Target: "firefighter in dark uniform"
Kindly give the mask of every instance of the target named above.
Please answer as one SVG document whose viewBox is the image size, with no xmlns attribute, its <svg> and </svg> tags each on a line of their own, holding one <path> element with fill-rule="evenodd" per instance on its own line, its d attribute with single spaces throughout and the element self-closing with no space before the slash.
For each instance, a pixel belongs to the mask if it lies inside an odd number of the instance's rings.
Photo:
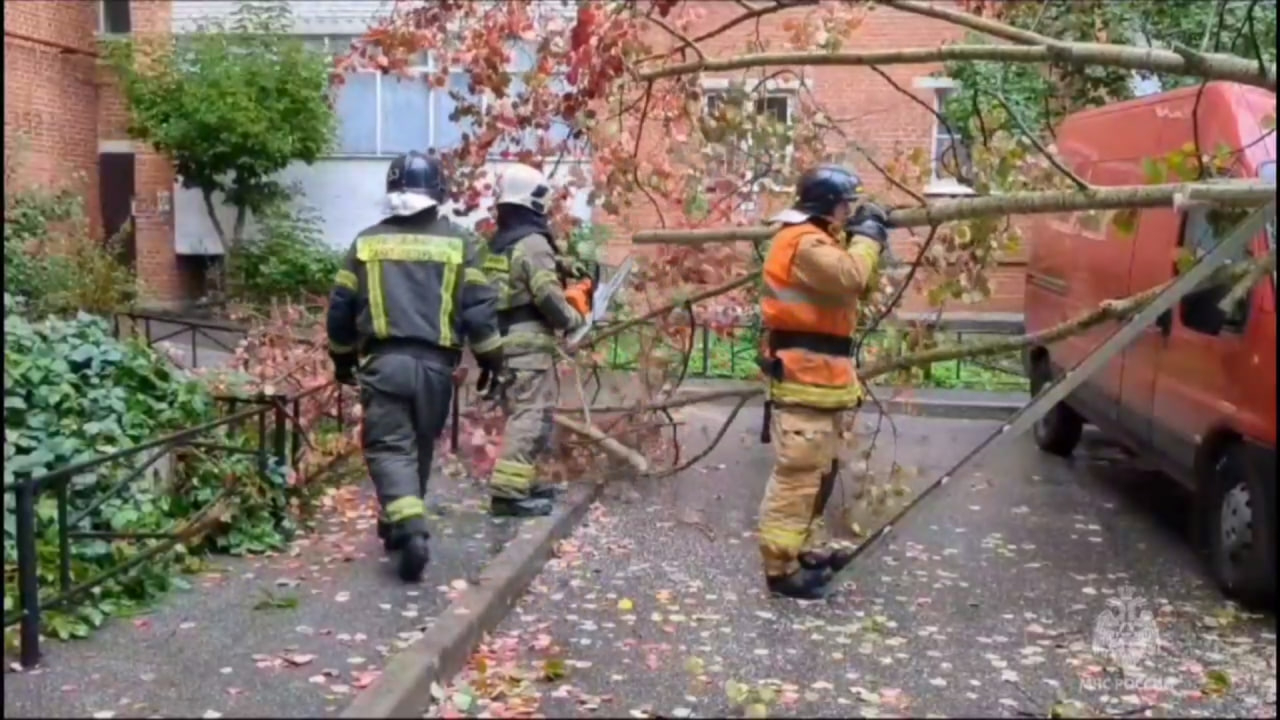
<svg viewBox="0 0 1280 720">
<path fill-rule="evenodd" d="M 559 387 L 555 355 L 556 331 L 571 331 L 581 326 L 590 312 L 591 280 L 578 278 L 566 284 L 565 258 L 561 257 L 547 217 L 552 190 L 546 177 L 537 169 L 521 164 L 508 167 L 498 180 L 497 229 L 489 243 L 485 270 L 499 294 L 498 311 L 507 375 L 500 394 L 507 415 L 499 455 L 490 481 L 491 513 L 497 516 L 531 517 L 550 514 L 556 490 L 539 473 L 535 463 L 548 449 L 553 430 L 552 413 L 558 401 Z"/>
<path fill-rule="evenodd" d="M 452 373 L 461 360 L 463 341 L 468 342 L 481 368 L 494 372 L 501 370 L 501 339 L 497 327 L 496 296 L 482 272 L 482 242 L 440 215 L 447 184 L 440 161 L 434 157 L 413 151 L 392 161 L 386 180 L 388 218 L 358 233 L 335 280 L 328 309 L 327 330 L 337 381 L 349 384 L 358 382 L 363 413 L 362 448 L 381 508 L 379 533 L 389 551 L 399 551 L 398 573 L 405 582 L 418 582 L 429 559 L 424 500 L 436 441 L 446 424 L 453 390 Z"/>
</svg>

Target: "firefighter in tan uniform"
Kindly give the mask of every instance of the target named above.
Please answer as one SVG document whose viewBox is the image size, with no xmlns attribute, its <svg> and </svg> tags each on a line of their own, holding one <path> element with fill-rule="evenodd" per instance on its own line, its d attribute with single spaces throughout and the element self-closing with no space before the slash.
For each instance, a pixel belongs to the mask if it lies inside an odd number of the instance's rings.
<svg viewBox="0 0 1280 720">
<path fill-rule="evenodd" d="M 795 206 L 775 219 L 783 224 L 773 239 L 763 267 L 762 318 L 766 332 L 762 345 L 762 360 L 769 381 L 765 437 L 772 436 L 777 459 L 759 510 L 759 541 L 768 586 L 772 593 L 809 600 L 823 596 L 827 583 L 852 559 L 849 551 L 825 548 L 817 543 L 822 514 L 834 486 L 841 414 L 860 405 L 862 391 L 851 356 L 859 300 L 874 276 L 887 240 L 887 216 L 883 210 L 866 202 L 851 210 L 861 191 L 859 179 L 847 169 L 826 165 L 807 171 L 799 181 Z"/>
<path fill-rule="evenodd" d="M 591 280 L 580 280 L 566 288 L 556 241 L 546 218 L 551 195 L 550 183 L 540 171 L 525 165 L 515 165 L 504 171 L 497 184 L 497 230 L 489 243 L 489 255 L 483 266 L 498 295 L 498 325 L 503 338 L 504 378 L 491 380 L 507 414 L 499 455 L 490 480 L 491 514 L 498 516 L 543 516 L 551 513 L 556 489 L 538 474 L 537 461 L 548 450 L 553 430 L 552 414 L 560 393 L 555 353 L 556 331 L 572 331 L 583 324 L 590 311 Z"/>
</svg>

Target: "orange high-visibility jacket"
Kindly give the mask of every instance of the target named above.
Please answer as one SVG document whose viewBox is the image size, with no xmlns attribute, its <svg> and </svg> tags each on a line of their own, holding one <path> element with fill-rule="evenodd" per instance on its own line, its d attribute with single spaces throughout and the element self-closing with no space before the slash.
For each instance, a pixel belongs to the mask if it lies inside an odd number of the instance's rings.
<svg viewBox="0 0 1280 720">
<path fill-rule="evenodd" d="M 848 248 L 812 223 L 784 226 L 774 237 L 763 267 L 764 288 L 761 305 L 763 325 L 766 330 L 761 354 L 781 364 L 780 371 L 770 379 L 770 398 L 779 403 L 829 409 L 856 407 L 862 395 L 851 355 L 852 338 L 858 311 L 858 300 L 877 268 L 880 246 L 868 238 L 855 236 Z"/>
</svg>

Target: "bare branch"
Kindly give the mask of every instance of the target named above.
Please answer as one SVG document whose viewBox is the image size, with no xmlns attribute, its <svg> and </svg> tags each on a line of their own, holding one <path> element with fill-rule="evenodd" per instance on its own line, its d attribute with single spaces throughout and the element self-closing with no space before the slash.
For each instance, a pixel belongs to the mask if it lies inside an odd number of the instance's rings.
<svg viewBox="0 0 1280 720">
<path fill-rule="evenodd" d="M 808 51 L 750 54 L 734 57 L 685 62 L 640 72 L 636 79 L 646 81 L 706 72 L 721 72 L 771 66 L 853 66 L 922 64 L 974 61 L 1032 63 L 1057 63 L 1078 67 L 1103 66 L 1237 82 L 1276 91 L 1275 64 L 1259 66 L 1256 62 L 1232 55 L 1199 53 L 1186 49 L 1177 52 L 1169 50 L 1100 43 L 1062 43 L 1033 46 L 958 45 L 879 51 L 829 53 Z"/>
<path fill-rule="evenodd" d="M 1187 202 L 1250 207 L 1265 204 L 1275 196 L 1275 184 L 1252 181 L 1225 181 L 1202 183 L 1099 187 L 1086 192 L 1070 191 L 1033 192 L 931 202 L 926 207 L 891 210 L 889 221 L 896 227 L 930 226 L 965 219 L 1006 215 L 1050 214 L 1100 210 L 1139 209 L 1179 205 Z M 656 231 L 642 231 L 633 236 L 633 244 L 668 244 L 691 245 L 715 242 L 764 241 L 777 231 L 770 227 L 738 227 L 722 229 Z"/>
</svg>

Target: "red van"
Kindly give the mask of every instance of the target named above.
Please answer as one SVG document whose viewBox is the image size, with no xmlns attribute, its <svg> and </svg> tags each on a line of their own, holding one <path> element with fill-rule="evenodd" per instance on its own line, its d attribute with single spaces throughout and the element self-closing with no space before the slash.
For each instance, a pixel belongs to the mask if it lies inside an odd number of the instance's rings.
<svg viewBox="0 0 1280 720">
<path fill-rule="evenodd" d="M 1071 455 L 1087 421 L 1121 442 L 1193 492 L 1195 540 L 1207 553 L 1213 574 L 1226 591 L 1247 602 L 1271 602 L 1276 589 L 1276 279 L 1273 273 L 1226 314 L 1217 309 L 1227 289 L 1209 287 L 1191 294 L 1053 410 L 1033 430 L 1040 449 L 1064 457 Z M 1062 160 L 1086 181 L 1097 186 L 1146 184 L 1144 160 L 1165 157 L 1199 138 L 1201 150 L 1211 153 L 1224 146 L 1235 150 L 1234 174 L 1275 181 L 1275 93 L 1230 83 L 1207 84 L 1194 119 L 1198 86 L 1081 112 L 1066 119 L 1056 134 Z M 1179 255 L 1213 247 L 1222 228 L 1210 210 L 1161 208 L 1139 212 L 1135 230 L 1121 233 L 1113 223 L 1090 223 L 1075 215 L 1040 216 L 1027 229 L 1029 253 L 1025 312 L 1028 332 L 1040 331 L 1091 310 L 1104 300 L 1128 296 L 1173 278 Z M 1051 345 L 1028 348 L 1025 358 L 1033 394 L 1075 365 L 1113 333 L 1118 324 L 1110 323 Z M 1276 248 L 1274 220 L 1247 251 L 1256 255 Z"/>
</svg>

